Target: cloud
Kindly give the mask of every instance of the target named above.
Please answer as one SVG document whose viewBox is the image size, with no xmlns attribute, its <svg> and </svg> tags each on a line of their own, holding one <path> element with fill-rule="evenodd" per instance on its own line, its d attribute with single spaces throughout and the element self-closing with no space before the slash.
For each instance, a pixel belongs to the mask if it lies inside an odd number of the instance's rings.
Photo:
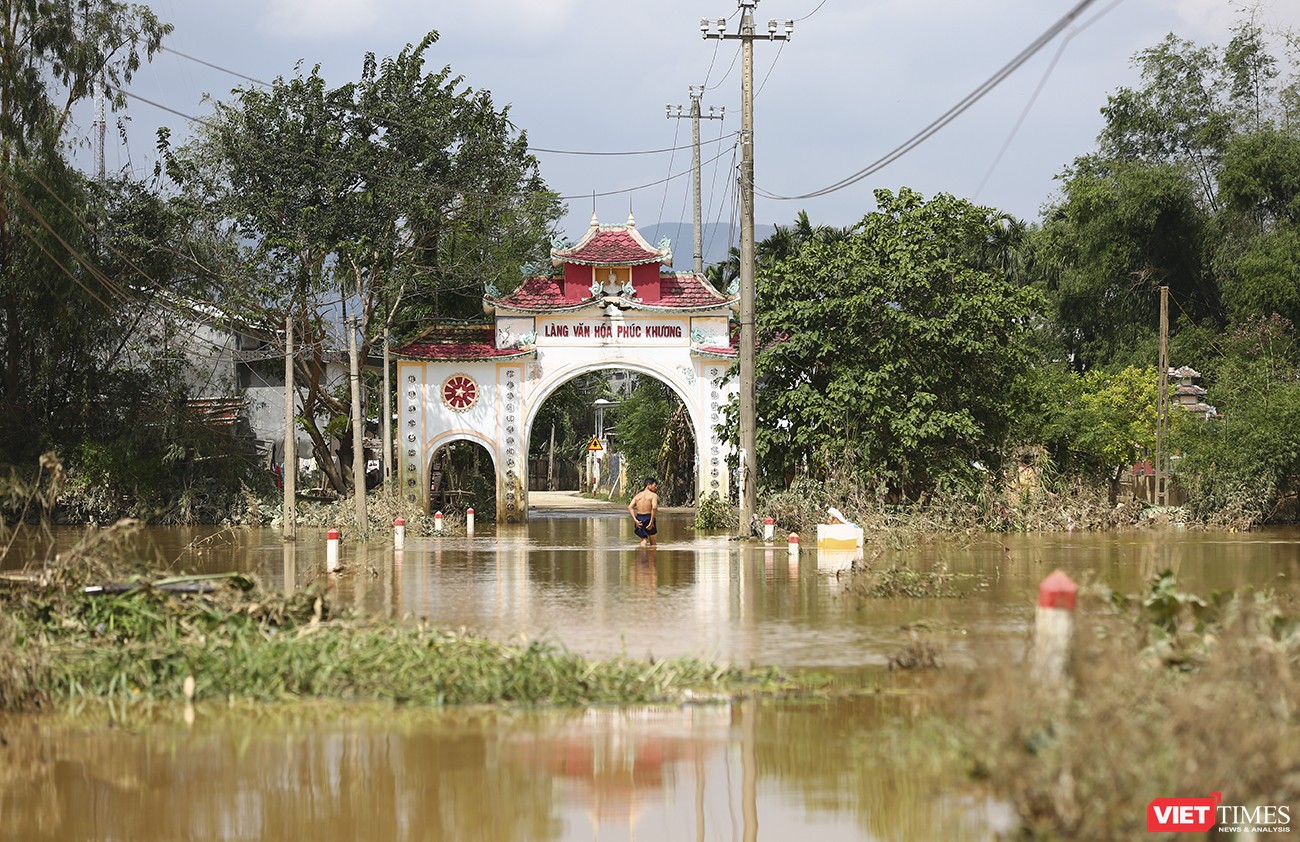
<svg viewBox="0 0 1300 842">
<path fill-rule="evenodd" d="M 379 17 L 383 0 L 270 0 L 260 26 L 263 32 L 274 37 L 302 39 L 330 38 L 359 31 L 372 25 Z"/>
<path fill-rule="evenodd" d="M 575 20 L 579 0 L 476 0 L 465 4 L 461 13 L 470 27 L 486 37 L 503 38 L 510 41 L 526 41 L 557 36 L 573 31 Z M 622 11 L 603 9 L 601 5 L 584 4 L 588 7 L 588 18 L 610 17 L 620 22 L 626 16 Z"/>
</svg>

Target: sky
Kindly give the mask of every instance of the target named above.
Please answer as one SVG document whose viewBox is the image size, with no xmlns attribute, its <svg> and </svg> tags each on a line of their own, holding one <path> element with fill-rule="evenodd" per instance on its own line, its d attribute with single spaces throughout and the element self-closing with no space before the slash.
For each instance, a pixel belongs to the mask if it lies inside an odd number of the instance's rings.
<svg viewBox="0 0 1300 842">
<path fill-rule="evenodd" d="M 603 223 L 623 223 L 632 212 L 639 227 L 690 220 L 691 121 L 665 117 L 665 104 L 689 106 L 688 86 L 704 86 L 702 109 L 725 108 L 725 119 L 701 121 L 704 221 L 728 223 L 736 218 L 734 133 L 740 128 L 740 42 L 703 39 L 699 20 L 727 17 L 729 32 L 737 32 L 738 0 L 661 0 L 637 3 L 582 0 L 153 0 L 146 4 L 175 28 L 164 51 L 136 74 L 127 111 L 111 116 L 105 159 L 109 170 L 131 169 L 143 177 L 153 169 L 155 128 L 168 124 L 177 143 L 190 132 L 185 119 L 142 100 L 200 118 L 235 87 L 252 83 L 194 60 L 267 81 L 318 64 L 331 86 L 356 80 L 366 52 L 389 57 L 434 29 L 441 37 L 426 55 L 431 70 L 448 64 L 470 87 L 489 90 L 536 149 L 543 178 L 567 200 L 563 229 L 576 240 L 595 212 Z M 763 195 L 795 196 L 833 185 L 891 152 L 972 92 L 1079 3 L 1071 0 L 759 0 L 754 19 L 763 33 L 769 19 L 796 21 L 789 42 L 755 42 L 755 184 Z M 757 198 L 756 222 L 788 224 L 804 209 L 814 224 L 850 225 L 874 208 L 873 190 L 911 187 L 928 196 L 944 191 L 1034 221 L 1059 188 L 1055 177 L 1073 158 L 1093 150 L 1108 93 L 1140 82 L 1131 57 L 1171 32 L 1201 44 L 1226 44 L 1239 9 L 1228 0 L 1095 0 L 1074 24 L 945 128 L 874 175 L 828 195 L 797 201 Z M 1257 17 L 1265 28 L 1300 28 L 1300 1 L 1260 0 Z M 673 148 L 677 151 L 632 155 L 578 155 L 555 152 L 639 152 Z M 89 111 L 77 116 L 81 132 L 90 136 Z M 689 229 L 675 250 L 689 254 Z"/>
</svg>

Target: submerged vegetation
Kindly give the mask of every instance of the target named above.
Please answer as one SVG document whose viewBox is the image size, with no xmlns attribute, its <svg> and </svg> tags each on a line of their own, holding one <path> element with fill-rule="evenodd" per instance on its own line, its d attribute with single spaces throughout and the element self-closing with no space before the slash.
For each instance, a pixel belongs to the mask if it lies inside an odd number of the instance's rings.
<svg viewBox="0 0 1300 842">
<path fill-rule="evenodd" d="M 1013 667 L 973 672 L 946 703 L 946 728 L 960 744 L 968 772 L 1015 805 L 1025 839 L 1131 839 L 1145 832 L 1146 807 L 1153 793 L 1173 797 L 1222 792 L 1225 805 L 1293 805 L 1300 802 L 1300 712 L 1294 702 L 1300 692 L 1300 622 L 1283 597 L 1257 591 L 1201 598 L 1176 592 L 1171 574 L 1157 575 L 1148 593 L 1115 600 L 1102 588 L 1085 600 L 1081 626 L 1076 632 L 1070 698 L 1060 707 L 1047 704 Z"/>
<path fill-rule="evenodd" d="M 537 641 L 499 642 L 419 623 L 376 620 L 334 610 L 326 580 L 292 595 L 265 592 L 243 575 L 163 577 L 116 562 L 113 541 L 96 532 L 95 546 L 84 546 L 28 577 L 0 581 L 0 709 L 31 708 L 81 698 L 285 701 L 299 699 L 376 700 L 423 705 L 495 704 L 572 705 L 682 701 L 809 689 L 812 679 L 796 680 L 773 669 L 740 669 L 693 659 L 591 661 L 555 645 Z M 125 523 L 106 533 L 124 541 L 134 526 Z"/>
</svg>

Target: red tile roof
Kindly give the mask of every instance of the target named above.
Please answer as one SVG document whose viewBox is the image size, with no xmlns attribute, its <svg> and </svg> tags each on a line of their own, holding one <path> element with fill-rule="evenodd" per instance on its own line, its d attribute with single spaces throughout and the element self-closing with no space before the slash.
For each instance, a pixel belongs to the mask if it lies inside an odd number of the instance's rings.
<svg viewBox="0 0 1300 842">
<path fill-rule="evenodd" d="M 415 359 L 464 361 L 528 356 L 534 353 L 531 349 L 508 348 L 500 349 L 496 347 L 495 328 L 492 324 L 480 325 L 436 325 L 428 329 L 409 343 L 397 349 L 397 355 Z"/>
<path fill-rule="evenodd" d="M 638 298 L 628 302 L 633 309 L 660 309 L 673 310 L 724 307 L 734 299 L 718 292 L 702 278 L 690 273 L 677 274 L 660 274 L 659 279 L 660 299 L 652 301 L 642 301 Z M 573 309 L 592 305 L 597 299 L 590 297 L 578 302 L 565 298 L 555 278 L 531 277 L 512 293 L 495 301 L 502 308 L 530 311 Z"/>
<path fill-rule="evenodd" d="M 497 299 L 497 303 L 510 307 L 530 310 L 549 309 L 560 307 L 569 308 L 581 302 L 566 300 L 556 278 L 544 277 L 529 277 L 515 290 L 508 295 Z"/>
<path fill-rule="evenodd" d="M 687 308 L 722 306 L 728 303 L 731 299 L 719 293 L 703 279 L 693 274 L 685 273 L 669 275 L 660 274 L 661 299 L 654 305 L 666 307 Z"/>
<path fill-rule="evenodd" d="M 638 237 L 634 237 L 626 227 L 602 227 L 573 249 L 553 252 L 553 257 L 564 262 L 598 266 L 615 266 L 638 265 L 657 262 L 663 259 L 664 254 L 656 249 L 650 248 Z"/>
<path fill-rule="evenodd" d="M 578 244 L 568 249 L 552 249 L 552 262 L 557 266 L 564 263 L 597 266 L 626 266 L 671 261 L 671 249 L 667 247 L 659 248 L 650 246 L 636 230 L 635 221 L 630 214 L 626 225 L 600 225 L 594 213 L 590 227 Z"/>
</svg>

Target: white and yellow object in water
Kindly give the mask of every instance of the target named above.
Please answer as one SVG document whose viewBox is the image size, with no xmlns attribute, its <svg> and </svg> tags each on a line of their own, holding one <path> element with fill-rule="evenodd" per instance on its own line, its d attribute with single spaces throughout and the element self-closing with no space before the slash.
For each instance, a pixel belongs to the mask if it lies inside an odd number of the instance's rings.
<svg viewBox="0 0 1300 842">
<path fill-rule="evenodd" d="M 860 550 L 864 542 L 864 534 L 862 528 L 853 523 L 833 523 L 829 524 L 818 524 L 817 531 L 817 550 Z"/>
</svg>

